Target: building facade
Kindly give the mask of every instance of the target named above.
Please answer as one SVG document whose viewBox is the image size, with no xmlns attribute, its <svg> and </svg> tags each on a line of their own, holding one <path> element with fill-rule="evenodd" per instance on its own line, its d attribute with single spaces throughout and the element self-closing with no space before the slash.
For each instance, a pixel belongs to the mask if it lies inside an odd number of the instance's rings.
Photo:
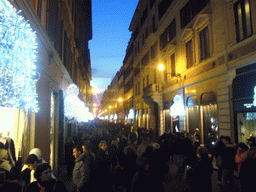
<svg viewBox="0 0 256 192">
<path fill-rule="evenodd" d="M 246 142 L 246 138 L 251 134 L 256 134 L 254 126 L 255 120 L 254 90 L 255 84 L 254 75 L 256 50 L 255 46 L 256 38 L 256 5 L 255 0 L 226 0 L 222 1 L 214 0 L 140 0 L 128 29 L 133 33 L 126 51 L 126 55 L 123 64 L 124 72 L 124 92 L 131 94 L 124 99 L 133 98 L 134 120 L 134 126 L 138 127 L 153 128 L 158 135 L 167 132 L 185 132 L 193 134 L 197 127 L 200 131 L 202 144 L 211 149 L 214 142 L 222 135 L 230 136 L 234 142 Z M 158 69 L 161 65 L 162 70 Z M 127 66 L 131 66 L 129 70 Z"/>
<path fill-rule="evenodd" d="M 46 161 L 50 163 L 55 174 L 58 175 L 60 166 L 64 164 L 64 153 L 63 149 L 65 138 L 68 133 L 68 124 L 65 119 L 64 108 L 64 100 L 67 88 L 70 84 L 74 83 L 78 86 L 80 91 L 79 96 L 87 105 L 92 105 L 92 96 L 90 83 L 91 77 L 90 53 L 88 47 L 88 41 L 92 39 L 91 1 L 67 0 L 56 1 L 50 0 L 15 0 L 10 2 L 18 11 L 21 10 L 20 14 L 36 33 L 37 52 L 36 57 L 36 71 L 41 75 L 37 82 L 36 87 L 38 106 L 38 112 L 16 109 L 9 115 L 14 115 L 14 123 L 7 129 L 10 131 L 15 144 L 16 157 L 22 157 L 23 163 L 31 148 L 40 148 L 42 152 L 42 156 Z"/>
</svg>

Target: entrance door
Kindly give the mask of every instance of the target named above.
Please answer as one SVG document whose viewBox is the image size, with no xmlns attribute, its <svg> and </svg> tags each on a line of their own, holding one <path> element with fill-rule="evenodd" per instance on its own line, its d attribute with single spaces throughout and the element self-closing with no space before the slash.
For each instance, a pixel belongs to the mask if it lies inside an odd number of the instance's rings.
<svg viewBox="0 0 256 192">
<path fill-rule="evenodd" d="M 246 138 L 248 138 L 252 133 L 255 137 L 256 135 L 256 112 L 239 112 L 241 113 L 237 113 L 237 118 L 238 136 L 238 143 L 242 142 L 246 143 L 247 142 Z"/>
<path fill-rule="evenodd" d="M 218 138 L 218 128 L 217 111 L 217 104 L 212 104 L 214 105 L 207 105 L 203 106 L 203 117 L 204 135 L 204 143 L 208 150 L 211 152 L 213 148 L 213 146 L 217 140 Z"/>
</svg>

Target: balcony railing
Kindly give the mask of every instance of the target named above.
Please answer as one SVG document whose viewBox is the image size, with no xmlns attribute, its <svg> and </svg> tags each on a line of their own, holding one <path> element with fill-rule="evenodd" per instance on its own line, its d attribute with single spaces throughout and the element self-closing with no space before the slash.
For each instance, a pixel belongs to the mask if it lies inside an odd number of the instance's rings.
<svg viewBox="0 0 256 192">
<path fill-rule="evenodd" d="M 144 95 L 148 95 L 158 92 L 162 91 L 162 85 L 160 84 L 151 84 L 147 86 L 148 87 L 143 88 L 143 93 Z"/>
</svg>

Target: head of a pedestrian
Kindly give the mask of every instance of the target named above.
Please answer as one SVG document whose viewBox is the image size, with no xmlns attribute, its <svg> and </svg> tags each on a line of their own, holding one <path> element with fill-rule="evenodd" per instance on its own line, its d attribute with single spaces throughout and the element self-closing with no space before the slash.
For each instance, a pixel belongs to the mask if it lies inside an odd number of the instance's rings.
<svg viewBox="0 0 256 192">
<path fill-rule="evenodd" d="M 78 145 L 79 146 L 75 146 L 73 149 L 73 155 L 75 158 L 76 159 L 83 153 L 83 149 L 82 146 Z"/>
<path fill-rule="evenodd" d="M 84 141 L 82 145 L 83 152 L 86 153 L 91 154 L 92 152 L 91 153 L 91 148 L 88 142 L 86 141 Z"/>
<path fill-rule="evenodd" d="M 246 140 L 248 141 L 248 145 L 251 147 L 255 145 L 256 142 L 256 138 L 252 135 Z"/>
<path fill-rule="evenodd" d="M 197 157 L 200 158 L 209 158 L 208 153 L 208 152 L 207 148 L 200 146 L 199 148 L 198 146 L 197 153 Z"/>
<path fill-rule="evenodd" d="M 42 160 L 39 160 L 37 156 L 35 154 L 31 154 L 26 158 L 25 163 L 25 165 L 29 166 L 28 167 L 28 169 L 33 170 L 35 170 L 39 163 L 40 165 L 41 161 Z"/>
<path fill-rule="evenodd" d="M 249 147 L 243 142 L 240 142 L 237 147 L 237 153 L 241 154 L 242 153 L 247 152 Z"/>
<path fill-rule="evenodd" d="M 38 165 L 35 170 L 34 176 L 37 180 L 37 181 L 40 185 L 44 186 L 44 184 L 48 181 L 50 181 L 51 177 L 51 166 L 47 163 L 42 163 Z"/>
<path fill-rule="evenodd" d="M 29 155 L 33 154 L 37 156 L 40 161 L 42 158 L 42 153 L 40 149 L 38 148 L 33 148 L 29 153 Z"/>
<path fill-rule="evenodd" d="M 108 150 L 107 149 L 107 142 L 105 140 L 101 140 L 101 142 L 99 144 L 99 148 L 100 148 L 104 151 Z"/>
</svg>

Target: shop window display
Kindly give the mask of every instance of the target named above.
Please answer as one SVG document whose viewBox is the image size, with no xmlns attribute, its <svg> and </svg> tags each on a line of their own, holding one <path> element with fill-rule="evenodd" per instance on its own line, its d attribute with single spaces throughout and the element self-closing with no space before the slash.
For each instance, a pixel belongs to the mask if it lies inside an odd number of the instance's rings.
<svg viewBox="0 0 256 192">
<path fill-rule="evenodd" d="M 256 112 L 240 112 L 242 113 L 237 113 L 237 117 L 238 133 L 238 140 L 239 144 L 241 142 L 247 143 L 247 140 L 246 140 L 252 133 L 255 137 L 256 135 L 256 128 L 255 130 L 256 124 Z"/>
</svg>

